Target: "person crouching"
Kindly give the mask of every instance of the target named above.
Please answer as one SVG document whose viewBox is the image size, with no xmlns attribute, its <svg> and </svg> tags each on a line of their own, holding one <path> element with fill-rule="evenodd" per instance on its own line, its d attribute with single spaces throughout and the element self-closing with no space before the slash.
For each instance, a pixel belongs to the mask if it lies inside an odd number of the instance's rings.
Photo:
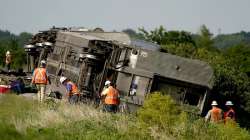
<svg viewBox="0 0 250 140">
<path fill-rule="evenodd" d="M 60 83 L 64 85 L 67 91 L 68 99 L 68 100 L 70 104 L 76 104 L 78 102 L 80 93 L 79 92 L 79 91 L 75 83 L 74 83 L 68 79 L 66 78 L 68 77 L 61 77 L 60 79 Z"/>
</svg>

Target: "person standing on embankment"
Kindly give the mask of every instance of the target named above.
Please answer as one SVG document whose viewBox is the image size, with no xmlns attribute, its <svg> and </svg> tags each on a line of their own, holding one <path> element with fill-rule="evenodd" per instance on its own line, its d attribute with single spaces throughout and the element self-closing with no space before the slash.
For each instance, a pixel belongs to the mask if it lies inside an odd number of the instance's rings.
<svg viewBox="0 0 250 140">
<path fill-rule="evenodd" d="M 11 64 L 12 60 L 12 57 L 9 50 L 8 52 L 7 50 L 6 55 L 5 64 L 8 71 L 9 73 L 10 71 Z"/>
<path fill-rule="evenodd" d="M 32 82 L 32 84 L 35 84 L 38 90 L 37 97 L 38 95 L 38 100 L 39 102 L 43 102 L 45 97 L 45 94 L 46 86 L 49 80 L 47 73 L 46 66 L 46 61 L 44 60 L 42 60 L 40 66 L 41 67 L 36 68 L 33 73 Z"/>
<path fill-rule="evenodd" d="M 216 101 L 212 101 L 212 105 L 211 103 L 212 108 L 213 109 L 209 110 L 205 118 L 205 121 L 208 122 L 208 121 L 212 123 L 221 123 L 223 120 L 223 113 L 222 108 L 221 110 L 218 106 L 218 103 Z"/>
</svg>

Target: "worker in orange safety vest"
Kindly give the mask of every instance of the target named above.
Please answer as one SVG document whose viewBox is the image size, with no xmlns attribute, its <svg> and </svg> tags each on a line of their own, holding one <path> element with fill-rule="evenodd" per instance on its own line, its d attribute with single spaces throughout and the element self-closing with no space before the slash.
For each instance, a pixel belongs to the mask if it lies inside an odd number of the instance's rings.
<svg viewBox="0 0 250 140">
<path fill-rule="evenodd" d="M 113 113 L 117 112 L 118 106 L 120 101 L 119 100 L 119 93 L 117 89 L 116 90 L 114 86 L 110 81 L 106 81 L 105 83 L 105 87 L 108 87 L 102 91 L 101 96 L 105 96 L 104 105 L 104 110 L 109 112 L 113 112 Z"/>
<path fill-rule="evenodd" d="M 9 50 L 8 52 L 7 50 L 6 55 L 5 64 L 7 68 L 8 72 L 10 72 L 10 66 L 12 61 L 12 57 Z"/>
<path fill-rule="evenodd" d="M 233 108 L 233 104 L 232 101 L 227 101 L 226 104 L 225 104 L 228 110 L 224 113 L 224 120 L 225 124 L 226 124 L 231 121 L 232 122 L 234 123 L 235 121 L 235 112 Z"/>
<path fill-rule="evenodd" d="M 40 67 L 36 68 L 33 73 L 32 82 L 32 84 L 35 84 L 37 88 L 38 92 L 37 94 L 38 98 L 39 103 L 40 102 L 44 102 L 43 101 L 45 97 L 45 94 L 46 86 L 49 80 L 46 69 L 46 61 L 44 60 L 43 59 L 40 63 Z"/>
<path fill-rule="evenodd" d="M 208 111 L 208 112 L 205 118 L 205 121 L 208 122 L 208 121 L 212 123 L 219 123 L 223 121 L 223 113 L 222 108 L 221 110 L 218 106 L 217 108 L 218 104 L 216 101 L 212 101 L 212 109 Z"/>
<path fill-rule="evenodd" d="M 71 104 L 75 104 L 79 101 L 79 97 L 80 93 L 75 83 L 74 83 L 68 79 L 66 78 L 68 77 L 61 77 L 60 79 L 60 83 L 64 85 L 66 87 L 68 98 L 69 103 Z"/>
</svg>

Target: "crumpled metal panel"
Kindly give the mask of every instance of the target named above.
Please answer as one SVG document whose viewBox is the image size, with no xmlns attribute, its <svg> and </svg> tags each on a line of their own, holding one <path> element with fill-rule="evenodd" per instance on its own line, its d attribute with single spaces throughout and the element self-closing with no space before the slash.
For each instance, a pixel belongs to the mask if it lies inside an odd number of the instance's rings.
<svg viewBox="0 0 250 140">
<path fill-rule="evenodd" d="M 211 88 L 212 86 L 213 70 L 210 65 L 204 62 L 197 60 L 184 58 L 166 53 L 156 52 L 145 50 L 141 50 L 139 54 L 136 66 L 136 68 L 147 70 L 153 72 L 157 75 L 163 76 L 164 77 L 181 81 Z"/>
</svg>

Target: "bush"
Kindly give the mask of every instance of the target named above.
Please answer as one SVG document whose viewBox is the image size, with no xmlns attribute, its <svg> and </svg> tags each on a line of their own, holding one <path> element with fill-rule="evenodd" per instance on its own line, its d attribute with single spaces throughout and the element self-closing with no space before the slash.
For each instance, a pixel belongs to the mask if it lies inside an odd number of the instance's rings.
<svg viewBox="0 0 250 140">
<path fill-rule="evenodd" d="M 148 96 L 143 106 L 138 112 L 138 118 L 139 120 L 142 124 L 143 125 L 147 127 L 152 127 L 156 126 L 164 130 L 171 131 L 171 127 L 175 125 L 176 124 L 174 124 L 177 120 L 176 116 L 180 115 L 180 109 L 173 100 L 170 96 L 165 96 L 157 92 Z"/>
<path fill-rule="evenodd" d="M 170 96 L 165 96 L 158 92 L 157 92 L 150 95 L 146 100 L 143 107 L 139 110 L 137 118 L 140 123 L 141 127 L 146 130 L 148 134 L 152 136 L 156 139 L 164 139 L 169 138 L 167 139 L 175 138 L 173 139 L 201 140 L 199 139 L 208 140 L 233 140 L 231 139 L 238 140 L 246 140 L 250 139 L 250 135 L 249 132 L 241 128 L 237 125 L 233 125 L 215 124 L 205 123 L 204 119 L 193 115 L 195 114 L 189 114 L 185 112 L 180 110 L 180 106 L 176 104 Z"/>
</svg>

